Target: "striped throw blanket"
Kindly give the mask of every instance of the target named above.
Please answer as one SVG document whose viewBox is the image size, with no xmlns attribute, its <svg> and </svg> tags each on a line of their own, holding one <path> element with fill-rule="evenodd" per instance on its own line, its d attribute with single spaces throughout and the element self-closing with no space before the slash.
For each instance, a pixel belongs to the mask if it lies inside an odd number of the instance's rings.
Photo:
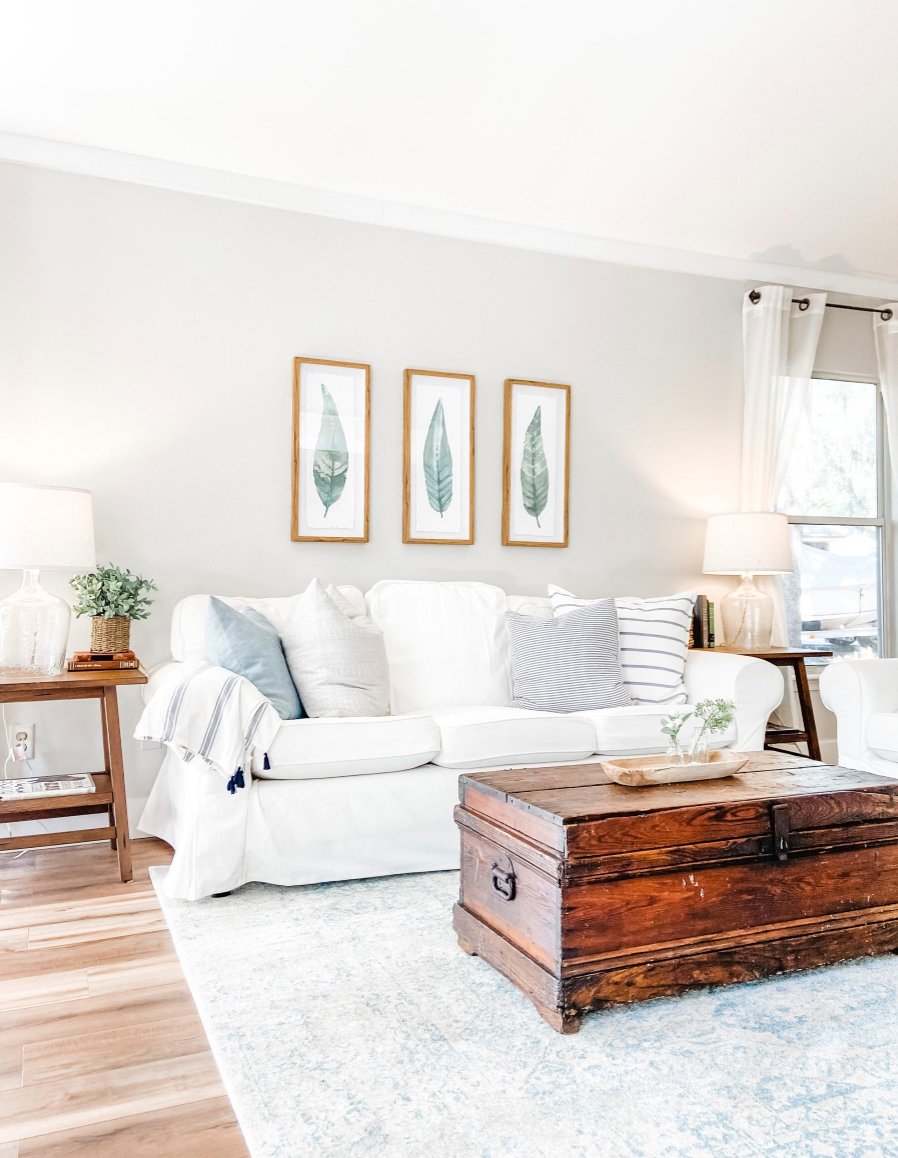
<svg viewBox="0 0 898 1158">
<path fill-rule="evenodd" d="M 193 669 L 178 681 L 164 685 L 147 705 L 135 730 L 135 738 L 153 741 L 166 745 L 188 763 L 198 758 L 227 781 L 227 789 L 231 793 L 245 786 L 244 772 L 254 752 L 263 756 L 263 767 L 268 767 L 267 750 L 280 724 L 280 719 L 270 702 L 246 679 L 222 668 L 205 664 Z"/>
</svg>

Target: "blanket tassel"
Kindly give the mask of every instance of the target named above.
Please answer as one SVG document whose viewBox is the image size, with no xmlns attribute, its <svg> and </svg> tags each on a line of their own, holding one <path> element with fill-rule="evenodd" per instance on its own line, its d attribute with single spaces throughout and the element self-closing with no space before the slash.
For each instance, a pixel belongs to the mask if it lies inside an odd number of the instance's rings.
<svg viewBox="0 0 898 1158">
<path fill-rule="evenodd" d="M 237 789 L 245 787 L 244 773 L 242 768 L 240 766 L 228 781 L 226 786 L 227 790 L 231 795 L 235 794 Z"/>
<path fill-rule="evenodd" d="M 267 751 L 263 755 L 263 770 L 270 770 L 271 767 L 269 757 Z"/>
</svg>

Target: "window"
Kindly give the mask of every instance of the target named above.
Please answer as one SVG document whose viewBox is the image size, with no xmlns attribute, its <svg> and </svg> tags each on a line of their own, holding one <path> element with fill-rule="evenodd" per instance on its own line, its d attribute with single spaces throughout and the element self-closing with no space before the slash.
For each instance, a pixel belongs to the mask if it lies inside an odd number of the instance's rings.
<svg viewBox="0 0 898 1158">
<path fill-rule="evenodd" d="M 886 535 L 883 422 L 878 386 L 871 382 L 813 378 L 808 389 L 808 403 L 801 421 L 777 507 L 788 515 L 792 528 L 795 572 L 782 578 L 790 645 L 823 645 L 833 651 L 835 658 L 870 658 L 885 654 L 887 637 L 883 620 L 883 565 Z"/>
</svg>

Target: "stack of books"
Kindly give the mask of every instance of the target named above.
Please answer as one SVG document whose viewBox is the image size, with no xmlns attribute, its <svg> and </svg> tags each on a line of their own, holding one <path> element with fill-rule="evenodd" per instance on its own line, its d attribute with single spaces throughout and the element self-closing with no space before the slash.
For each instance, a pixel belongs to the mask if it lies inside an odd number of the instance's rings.
<svg viewBox="0 0 898 1158">
<path fill-rule="evenodd" d="M 124 652 L 110 653 L 77 652 L 67 660 L 67 671 L 116 670 L 137 670 L 139 666 L 139 661 L 134 652 L 129 650 Z"/>
<path fill-rule="evenodd" d="M 716 647 L 715 634 L 715 606 L 705 595 L 698 595 L 693 615 L 692 644 L 693 648 L 712 648 Z"/>
</svg>

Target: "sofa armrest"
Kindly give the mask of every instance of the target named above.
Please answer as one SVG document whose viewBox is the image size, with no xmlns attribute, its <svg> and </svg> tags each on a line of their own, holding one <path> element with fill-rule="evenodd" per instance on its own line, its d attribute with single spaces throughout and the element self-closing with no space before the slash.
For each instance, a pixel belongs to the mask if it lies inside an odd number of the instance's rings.
<svg viewBox="0 0 898 1158">
<path fill-rule="evenodd" d="M 781 671 L 775 666 L 763 660 L 710 650 L 689 650 L 687 657 L 684 679 L 690 704 L 708 698 L 732 699 L 736 705 L 735 716 L 736 737 L 731 747 L 737 751 L 763 750 L 767 723 L 770 715 L 781 703 L 784 693 L 784 681 Z"/>
<path fill-rule="evenodd" d="M 148 704 L 155 694 L 170 680 L 181 678 L 185 668 L 185 663 L 178 661 L 170 660 L 157 665 L 148 671 L 148 682 L 142 688 L 143 703 Z"/>
<path fill-rule="evenodd" d="M 819 687 L 822 703 L 836 715 L 838 756 L 839 763 L 848 767 L 875 772 L 894 771 L 895 766 L 884 761 L 869 750 L 865 740 L 867 720 L 875 712 L 898 712 L 898 658 L 832 662 L 821 673 Z"/>
</svg>

